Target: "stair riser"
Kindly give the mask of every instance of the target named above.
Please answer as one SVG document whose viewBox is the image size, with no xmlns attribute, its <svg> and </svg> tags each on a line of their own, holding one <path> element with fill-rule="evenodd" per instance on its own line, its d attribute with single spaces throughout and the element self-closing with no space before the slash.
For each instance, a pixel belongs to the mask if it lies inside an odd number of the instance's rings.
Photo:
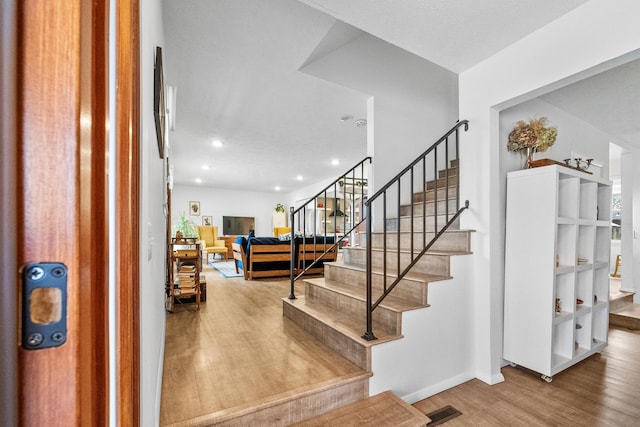
<svg viewBox="0 0 640 427">
<path fill-rule="evenodd" d="M 296 394 L 288 397 L 273 405 L 263 405 L 250 411 L 243 411 L 240 416 L 234 413 L 226 416 L 191 424 L 196 426 L 213 425 L 220 427 L 267 426 L 286 426 L 303 421 L 310 418 L 318 416 L 351 403 L 358 402 L 369 397 L 369 377 L 352 381 L 347 381 L 337 384 L 330 388 L 326 388 L 312 393 Z"/>
<path fill-rule="evenodd" d="M 438 255 L 426 254 L 419 260 L 413 268 L 413 271 L 449 277 L 449 255 Z M 366 266 L 366 250 L 357 250 L 353 248 L 344 248 L 344 263 L 362 266 Z M 387 272 L 393 274 L 397 273 L 397 252 L 387 252 Z M 375 250 L 372 254 L 372 264 L 374 269 L 379 270 L 383 270 L 383 253 Z M 400 253 L 400 262 L 401 270 L 410 264 L 411 260 L 409 253 Z"/>
<path fill-rule="evenodd" d="M 295 306 L 283 301 L 283 315 L 302 328 L 324 344 L 362 369 L 369 371 L 371 370 L 371 366 L 370 349 L 335 330 L 319 320 L 309 315 Z M 366 328 L 363 320 L 363 333 Z"/>
<path fill-rule="evenodd" d="M 434 215 L 436 206 L 434 202 L 426 202 L 426 206 L 421 203 L 413 203 L 413 216 L 422 215 L 426 209 L 426 215 Z M 444 215 L 448 213 L 455 213 L 457 210 L 456 206 L 457 204 L 456 199 L 450 200 L 448 204 L 449 210 L 447 213 L 447 205 L 444 200 L 438 200 L 437 207 L 438 215 Z M 400 211 L 400 216 L 411 216 L 411 205 L 406 206 L 401 206 Z"/>
<path fill-rule="evenodd" d="M 451 175 L 450 173 L 448 180 L 443 177 L 438 179 L 437 182 L 437 187 L 439 188 L 443 188 L 448 186 L 451 187 L 455 187 L 457 184 L 457 175 Z M 427 189 L 432 189 L 436 188 L 436 181 L 431 180 L 426 183 L 427 185 Z"/>
<path fill-rule="evenodd" d="M 640 319 L 628 316 L 616 314 L 617 313 L 610 313 L 609 317 L 609 321 L 610 325 L 620 326 L 631 330 L 636 330 L 640 329 Z"/>
<path fill-rule="evenodd" d="M 457 191 L 455 187 L 451 187 L 449 188 L 442 188 L 438 189 L 437 194 L 437 199 L 440 201 L 447 199 L 457 198 L 458 196 Z M 434 190 L 428 190 L 424 195 L 426 201 L 434 201 L 436 193 Z M 423 198 L 423 192 L 417 192 L 413 194 L 412 199 L 414 203 L 422 202 Z"/>
<path fill-rule="evenodd" d="M 633 295 L 631 294 L 626 296 L 617 298 L 610 300 L 610 312 L 614 312 L 622 308 L 623 307 L 628 305 L 633 304 Z"/>
<path fill-rule="evenodd" d="M 326 264 L 324 275 L 326 279 L 335 280 L 364 290 L 366 286 L 366 273 L 363 271 L 346 268 L 339 264 Z M 390 295 L 423 305 L 427 305 L 428 283 L 403 279 L 394 289 Z M 372 276 L 372 293 L 375 300 L 383 293 L 383 275 L 374 273 Z M 393 278 L 387 278 L 387 286 L 393 281 Z"/>
<path fill-rule="evenodd" d="M 432 250 L 466 252 L 470 252 L 470 237 L 469 232 L 445 232 L 435 243 L 432 247 Z M 398 237 L 397 233 L 388 233 L 386 236 L 387 249 L 395 250 L 398 246 Z M 400 233 L 400 248 L 406 250 L 411 250 L 411 233 Z M 383 235 L 377 233 L 372 236 L 372 247 L 375 249 L 381 249 L 385 239 Z M 423 247 L 423 237 L 422 233 L 413 233 L 414 250 Z M 435 234 L 431 232 L 425 234 L 425 241 L 429 243 Z"/>
<path fill-rule="evenodd" d="M 351 297 L 311 283 L 305 282 L 305 295 L 307 302 L 321 305 L 331 308 L 359 319 L 366 319 L 366 302 Z M 401 335 L 401 313 L 391 311 L 379 305 L 373 312 L 373 320 L 376 325 L 376 330 L 381 329 L 393 335 Z"/>
<path fill-rule="evenodd" d="M 449 178 L 453 177 L 458 175 L 458 168 L 456 167 L 450 167 L 448 171 L 449 173 Z M 440 170 L 438 173 L 438 178 L 441 179 L 445 177 L 446 175 L 446 170 Z"/>
<path fill-rule="evenodd" d="M 426 222 L 423 222 L 423 217 L 415 218 L 400 218 L 399 222 L 397 218 L 387 219 L 387 232 L 392 231 L 398 231 L 398 222 L 400 227 L 400 231 L 408 232 L 413 231 L 422 231 L 424 230 L 433 232 L 436 224 L 433 216 L 431 216 L 426 218 Z M 447 223 L 446 219 L 444 215 L 438 215 L 437 226 L 439 231 Z M 459 230 L 459 219 L 456 219 L 449 228 L 449 230 Z M 413 221 L 413 230 L 411 230 L 411 224 Z M 449 219 L 454 215 L 452 214 Z"/>
</svg>

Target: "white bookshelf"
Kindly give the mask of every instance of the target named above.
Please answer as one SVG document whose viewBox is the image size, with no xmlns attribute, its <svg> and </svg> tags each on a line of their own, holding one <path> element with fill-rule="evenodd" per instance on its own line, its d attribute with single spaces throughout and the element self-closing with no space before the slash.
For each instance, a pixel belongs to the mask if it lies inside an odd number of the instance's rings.
<svg viewBox="0 0 640 427">
<path fill-rule="evenodd" d="M 503 358 L 509 362 L 539 372 L 545 380 L 551 381 L 552 376 L 596 352 L 601 351 L 607 344 L 609 304 L 609 269 L 611 198 L 611 183 L 607 180 L 561 166 L 554 165 L 508 173 L 505 258 L 504 345 Z M 561 308 L 556 311 L 556 300 Z"/>
</svg>

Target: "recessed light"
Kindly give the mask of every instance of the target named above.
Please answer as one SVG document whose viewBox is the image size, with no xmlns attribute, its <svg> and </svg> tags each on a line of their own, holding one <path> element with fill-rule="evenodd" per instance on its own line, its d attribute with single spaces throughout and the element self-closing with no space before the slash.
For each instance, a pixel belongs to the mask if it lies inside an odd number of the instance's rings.
<svg viewBox="0 0 640 427">
<path fill-rule="evenodd" d="M 341 162 L 337 159 L 332 159 L 331 161 L 331 165 L 336 166 L 338 166 L 340 163 Z"/>
<path fill-rule="evenodd" d="M 212 145 L 217 148 L 219 148 L 223 146 L 223 145 L 222 141 L 218 140 L 219 139 L 215 139 L 212 141 Z"/>
<path fill-rule="evenodd" d="M 303 180 L 303 176 L 302 175 L 299 175 L 295 178 L 299 181 L 302 181 Z"/>
<path fill-rule="evenodd" d="M 280 191 L 281 187 L 280 189 L 280 186 L 275 186 L 275 191 Z"/>
<path fill-rule="evenodd" d="M 205 170 L 209 170 L 209 165 L 204 164 L 203 166 L 202 164 L 202 169 Z"/>
<path fill-rule="evenodd" d="M 196 178 L 195 181 L 197 183 L 202 183 L 202 179 L 200 178 Z"/>
</svg>

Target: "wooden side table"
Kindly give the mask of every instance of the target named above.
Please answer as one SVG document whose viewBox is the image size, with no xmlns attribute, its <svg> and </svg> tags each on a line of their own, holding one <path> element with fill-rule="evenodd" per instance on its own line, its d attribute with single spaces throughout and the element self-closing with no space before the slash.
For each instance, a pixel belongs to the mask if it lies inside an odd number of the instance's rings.
<svg viewBox="0 0 640 427">
<path fill-rule="evenodd" d="M 201 267 L 201 246 L 199 241 L 195 238 L 184 238 L 180 239 L 172 238 L 170 245 L 171 262 L 167 295 L 168 299 L 167 310 L 173 313 L 174 305 L 174 298 L 187 297 L 195 296 L 196 310 L 200 308 L 201 297 L 200 293 L 201 289 L 200 273 Z"/>
<path fill-rule="evenodd" d="M 227 249 L 227 257 L 229 254 L 233 254 L 233 252 L 232 243 L 236 240 L 238 236 L 220 236 L 219 238 L 220 240 L 224 240 L 225 244 L 225 246 Z"/>
</svg>

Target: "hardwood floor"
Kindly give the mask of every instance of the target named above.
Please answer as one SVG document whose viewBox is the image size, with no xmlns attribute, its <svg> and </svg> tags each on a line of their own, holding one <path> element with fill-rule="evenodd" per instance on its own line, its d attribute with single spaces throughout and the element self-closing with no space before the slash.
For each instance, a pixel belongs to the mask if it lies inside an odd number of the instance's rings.
<svg viewBox="0 0 640 427">
<path fill-rule="evenodd" d="M 329 350 L 283 316 L 281 298 L 288 295 L 288 279 L 246 281 L 241 278 L 224 278 L 208 266 L 204 269 L 207 279 L 207 299 L 199 312 L 188 311 L 189 305 L 177 305 L 175 314 L 167 314 L 167 324 L 161 412 L 161 425 L 207 425 L 214 415 L 245 411 L 320 385 L 330 386 L 335 380 L 365 375 L 361 369 Z M 555 376 L 552 383 L 546 383 L 535 373 L 519 368 L 506 367 L 502 370 L 506 381 L 490 387 L 477 379 L 413 404 L 425 414 L 451 404 L 463 414 L 447 422 L 447 426 L 632 426 L 640 424 L 640 332 L 613 327 L 610 332 L 608 347 L 602 352 Z M 303 288 L 300 282 L 295 292 L 302 294 Z"/>
<path fill-rule="evenodd" d="M 207 279 L 207 300 L 198 312 L 189 311 L 194 305 L 177 305 L 174 314 L 167 314 L 167 323 L 161 409 L 161 425 L 198 423 L 208 426 L 210 420 L 232 412 L 241 412 L 320 385 L 330 385 L 334 381 L 369 375 L 317 341 L 282 315 L 282 298 L 290 294 L 288 279 L 246 281 L 242 278 L 224 278 L 208 265 L 203 271 Z M 302 282 L 296 286 L 296 293 L 303 294 Z"/>
<path fill-rule="evenodd" d="M 414 404 L 415 408 L 428 413 L 450 404 L 463 413 L 445 424 L 449 426 L 513 426 L 517 425 L 536 426 L 640 426 L 640 332 L 613 327 L 609 335 L 609 346 L 600 354 L 596 354 L 574 366 L 554 376 L 552 383 L 546 383 L 536 374 L 521 368 L 506 367 L 501 370 L 506 382 L 490 386 L 478 380 L 473 380 Z"/>
</svg>

